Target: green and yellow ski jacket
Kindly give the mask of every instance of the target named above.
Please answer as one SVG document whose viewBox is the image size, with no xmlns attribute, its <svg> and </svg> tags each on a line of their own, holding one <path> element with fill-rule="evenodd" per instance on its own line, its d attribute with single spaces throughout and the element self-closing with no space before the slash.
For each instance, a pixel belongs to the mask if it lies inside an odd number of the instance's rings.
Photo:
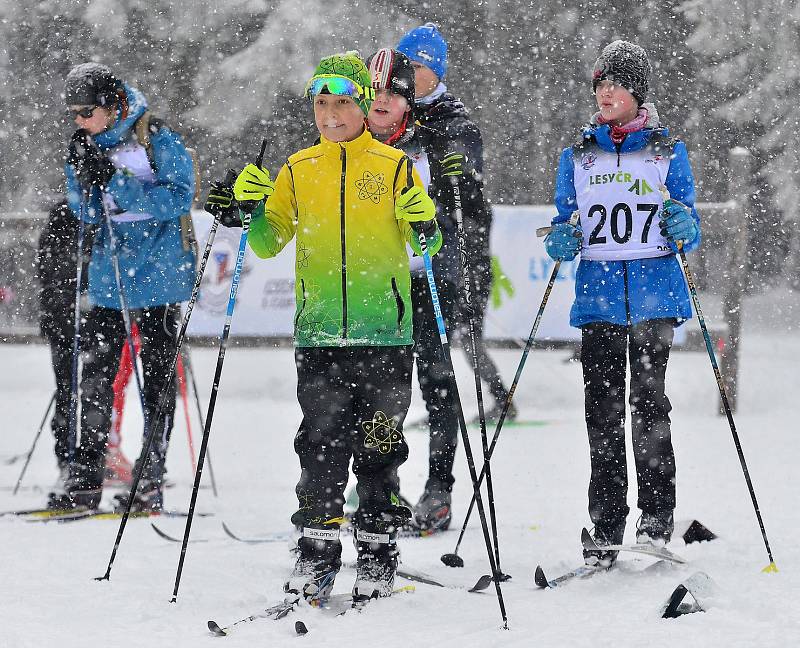
<svg viewBox="0 0 800 648">
<path fill-rule="evenodd" d="M 322 138 L 320 143 L 292 155 L 276 177 L 274 193 L 254 211 L 248 241 L 255 254 L 262 258 L 274 257 L 296 234 L 296 308 L 294 334 L 295 345 L 300 347 L 412 345 L 412 313 L 409 266 L 405 242 L 420 254 L 417 236 L 408 223 L 395 217 L 395 199 L 408 184 L 408 162 L 403 152 L 377 141 L 367 130 L 351 142 L 335 143 Z M 428 241 L 429 252 L 434 255 L 443 243 L 439 229 Z M 423 186 L 417 172 L 412 170 L 413 184 Z"/>
</svg>

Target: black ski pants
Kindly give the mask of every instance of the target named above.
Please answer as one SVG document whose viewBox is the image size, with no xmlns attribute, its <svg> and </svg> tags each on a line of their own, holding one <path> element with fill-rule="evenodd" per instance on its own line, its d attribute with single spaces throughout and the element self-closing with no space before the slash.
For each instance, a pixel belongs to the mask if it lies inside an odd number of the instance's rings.
<svg viewBox="0 0 800 648">
<path fill-rule="evenodd" d="M 85 487 L 101 488 L 102 484 L 106 444 L 111 425 L 113 401 L 113 383 L 118 370 L 121 351 L 127 339 L 121 310 L 95 307 L 87 314 L 86 335 L 92 339 L 91 348 L 85 352 L 81 383 L 81 426 L 80 445 L 76 454 L 76 462 L 85 475 Z M 176 351 L 176 340 L 180 311 L 179 304 L 168 304 L 131 311 L 131 319 L 137 324 L 141 341 L 140 357 L 143 368 L 143 392 L 148 421 L 153 422 L 164 383 Z M 162 478 L 175 407 L 175 380 L 170 383 L 165 409 L 162 413 L 150 456 L 148 477 L 158 480 Z"/>
<path fill-rule="evenodd" d="M 342 516 L 351 457 L 356 478 L 359 506 L 354 521 L 359 529 L 374 532 L 385 532 L 385 527 L 397 525 L 397 514 L 407 519 L 393 502 L 392 475 L 408 457 L 408 448 L 401 428 L 410 403 L 412 361 L 411 346 L 375 346 L 371 347 L 304 347 L 294 350 L 298 379 L 297 392 L 303 418 L 293 444 L 300 460 L 301 475 L 296 487 L 299 508 L 291 520 L 296 526 L 324 528 L 326 522 Z"/>
<path fill-rule="evenodd" d="M 508 390 L 504 385 L 498 369 L 486 348 L 483 339 L 484 320 L 490 292 L 490 286 L 473 285 L 472 315 L 479 367 L 482 381 L 486 383 L 496 403 L 503 406 L 508 398 Z M 461 322 L 459 329 L 459 338 L 464 352 L 467 357 L 470 367 L 472 367 L 472 344 L 470 333 L 469 313 L 467 307 L 462 307 Z"/>
<path fill-rule="evenodd" d="M 412 277 L 413 324 L 415 345 L 414 350 L 419 384 L 429 417 L 430 438 L 429 445 L 429 483 L 436 482 L 437 486 L 450 490 L 455 480 L 452 473 L 458 441 L 459 427 L 455 397 L 452 386 L 453 377 L 450 368 L 445 365 L 436 321 L 434 315 L 427 278 L 415 272 Z M 437 276 L 436 281 L 440 305 L 448 334 L 452 332 L 457 295 L 455 286 L 450 282 Z"/>
<path fill-rule="evenodd" d="M 624 522 L 629 510 L 627 503 L 627 470 L 625 440 L 625 390 L 626 364 L 630 365 L 630 387 L 629 402 L 631 410 L 632 443 L 638 483 L 638 506 L 643 512 L 654 513 L 673 510 L 675 506 L 675 465 L 670 429 L 670 403 L 665 393 L 665 374 L 674 332 L 675 321 L 671 319 L 655 319 L 627 326 L 598 322 L 582 326 L 581 360 L 583 367 L 585 398 L 585 417 L 590 447 L 591 475 L 588 492 L 590 517 L 594 524 L 609 528 Z"/>
<path fill-rule="evenodd" d="M 48 339 L 51 355 L 51 362 L 54 375 L 56 395 L 54 412 L 50 422 L 55 444 L 55 455 L 59 467 L 67 466 L 69 453 L 69 431 L 70 409 L 72 390 L 72 367 L 74 332 L 72 321 L 73 317 L 70 313 L 69 321 L 57 330 L 49 332 Z"/>
</svg>

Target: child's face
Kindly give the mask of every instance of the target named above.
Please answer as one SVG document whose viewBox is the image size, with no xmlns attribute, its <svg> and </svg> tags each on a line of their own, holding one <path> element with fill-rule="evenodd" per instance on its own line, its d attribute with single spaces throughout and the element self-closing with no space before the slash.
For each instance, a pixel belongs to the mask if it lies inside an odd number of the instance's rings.
<svg viewBox="0 0 800 648">
<path fill-rule="evenodd" d="M 604 120 L 623 125 L 634 119 L 638 113 L 638 102 L 627 89 L 608 80 L 603 80 L 596 86 L 596 103 Z"/>
<path fill-rule="evenodd" d="M 319 94 L 314 97 L 313 105 L 316 125 L 321 135 L 333 142 L 347 142 L 355 139 L 364 131 L 364 114 L 352 98 L 346 96 L 327 94 Z"/>
<path fill-rule="evenodd" d="M 410 108 L 406 98 L 387 89 L 379 90 L 368 115 L 369 128 L 375 135 L 388 136 L 394 134 L 398 130 Z"/>
<path fill-rule="evenodd" d="M 439 83 L 439 79 L 433 71 L 425 65 L 413 60 L 412 64 L 415 74 L 415 93 L 417 99 L 431 94 L 435 90 Z"/>
<path fill-rule="evenodd" d="M 96 135 L 103 132 L 112 125 L 116 117 L 116 109 L 97 106 L 70 105 L 69 109 L 77 126 L 86 131 L 91 135 Z M 89 117 L 84 117 L 80 113 L 92 112 Z"/>
</svg>

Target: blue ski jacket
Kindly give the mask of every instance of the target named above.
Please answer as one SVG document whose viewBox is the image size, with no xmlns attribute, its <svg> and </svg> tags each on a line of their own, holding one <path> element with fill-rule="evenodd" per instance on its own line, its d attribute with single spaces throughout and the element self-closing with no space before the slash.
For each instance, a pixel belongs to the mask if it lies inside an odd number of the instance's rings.
<svg viewBox="0 0 800 648">
<path fill-rule="evenodd" d="M 192 157 L 186 149 L 179 134 L 160 123 L 158 129 L 151 133 L 152 153 L 155 164 L 155 182 L 145 182 L 118 168 L 111 180 L 108 192 L 113 198 L 119 211 L 127 212 L 128 218 L 112 220 L 112 227 L 116 240 L 122 282 L 129 308 L 136 309 L 185 301 L 190 297 L 195 275 L 195 254 L 193 249 L 185 250 L 181 236 L 180 217 L 190 211 L 195 185 Z M 65 170 L 68 204 L 74 215 L 88 223 L 98 223 L 89 270 L 89 298 L 94 305 L 117 310 L 121 309 L 112 262 L 110 243 L 100 191 L 94 186 L 84 195 L 72 165 L 66 163 Z M 92 138 L 101 150 L 108 151 L 135 138 L 133 131 L 134 125 L 147 109 L 146 99 L 138 90 L 125 86 L 129 107 L 125 120 L 120 116 L 111 128 Z"/>
<path fill-rule="evenodd" d="M 682 323 L 692 317 L 691 303 L 681 268 L 677 256 L 673 255 L 622 261 L 596 261 L 580 260 L 576 274 L 575 288 L 576 296 L 570 314 L 570 326 L 577 327 L 599 321 L 622 325 L 632 325 L 648 319 L 673 318 Z M 695 199 L 694 180 L 685 144 L 675 139 L 665 185 L 673 198 L 689 208 L 699 227 L 699 217 L 694 207 Z M 584 141 L 591 140 L 604 151 L 622 155 L 643 149 L 656 134 L 666 138 L 669 134 L 668 129 L 657 126 L 628 134 L 618 151 L 611 138 L 609 125 L 590 125 L 585 128 L 582 135 Z M 555 203 L 558 213 L 552 223 L 567 222 L 577 206 L 574 178 L 574 147 L 568 147 L 561 154 L 556 182 Z M 683 249 L 686 253 L 700 246 L 700 235 Z"/>
</svg>

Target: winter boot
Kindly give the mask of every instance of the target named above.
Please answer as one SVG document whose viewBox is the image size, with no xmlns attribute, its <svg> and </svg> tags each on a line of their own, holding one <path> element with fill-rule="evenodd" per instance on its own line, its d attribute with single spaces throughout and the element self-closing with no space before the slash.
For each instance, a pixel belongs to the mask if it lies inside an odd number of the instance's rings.
<svg viewBox="0 0 800 648">
<path fill-rule="evenodd" d="M 399 558 L 399 552 L 396 541 L 398 532 L 374 532 L 361 529 L 355 529 L 354 541 L 358 555 L 357 564 L 357 574 L 352 593 L 354 602 L 364 602 L 374 598 L 387 597 L 392 594 L 394 580 Z"/>
<path fill-rule="evenodd" d="M 341 566 L 341 545 L 338 526 L 329 526 L 325 528 L 303 527 L 302 535 L 297 544 L 297 560 L 294 568 L 284 585 L 284 592 L 300 596 L 309 601 L 323 601 L 328 598 L 333 588 L 335 578 Z"/>
<path fill-rule="evenodd" d="M 583 552 L 585 563 L 590 566 L 598 566 L 606 568 L 613 566 L 619 552 L 615 550 L 611 550 L 603 549 L 604 546 L 622 544 L 624 535 L 625 523 L 624 519 L 619 522 L 610 524 L 601 523 L 597 523 L 592 531 L 591 535 L 598 547 L 597 551 L 584 549 Z"/>
<path fill-rule="evenodd" d="M 81 464 L 74 464 L 69 467 L 63 483 L 63 488 L 59 487 L 48 495 L 47 509 L 70 511 L 95 509 L 99 506 L 102 495 L 102 474 Z"/>
<path fill-rule="evenodd" d="M 413 514 L 411 525 L 415 528 L 428 531 L 445 531 L 449 526 L 452 518 L 451 505 L 451 486 L 437 480 L 428 480 L 425 489 L 418 502 L 413 508 Z"/>
<path fill-rule="evenodd" d="M 674 526 L 673 511 L 663 511 L 656 513 L 651 513 L 643 512 L 637 524 L 636 541 L 641 544 L 648 543 L 658 546 L 663 547 L 670 541 Z"/>
<path fill-rule="evenodd" d="M 132 513 L 155 512 L 161 511 L 163 507 L 163 483 L 166 472 L 162 460 L 152 458 L 148 462 L 136 488 L 130 508 Z M 130 491 L 115 495 L 115 511 L 120 512 L 127 510 Z M 134 469 L 134 476 L 139 470 L 139 460 L 137 458 Z"/>
</svg>

